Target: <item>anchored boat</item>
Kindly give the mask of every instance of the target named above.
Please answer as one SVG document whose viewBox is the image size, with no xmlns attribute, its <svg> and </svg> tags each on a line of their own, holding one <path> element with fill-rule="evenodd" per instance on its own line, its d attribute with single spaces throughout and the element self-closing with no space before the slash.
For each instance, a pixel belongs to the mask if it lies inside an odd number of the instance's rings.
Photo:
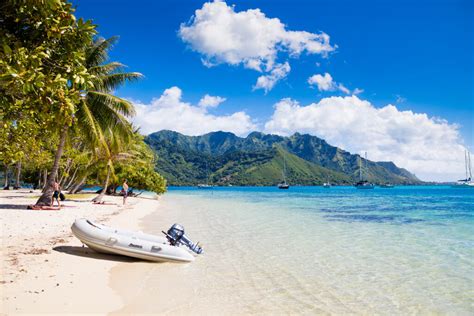
<svg viewBox="0 0 474 316">
<path fill-rule="evenodd" d="M 286 180 L 286 159 L 284 156 L 284 168 L 282 172 L 282 176 L 283 180 L 278 184 L 278 188 L 281 189 L 289 189 L 290 187 Z"/>
<path fill-rule="evenodd" d="M 181 262 L 190 262 L 195 260 L 194 256 L 187 250 L 179 246 L 183 245 L 196 254 L 201 254 L 203 250 L 198 243 L 194 244 L 184 233 L 184 227 L 178 224 L 174 224 L 167 232 L 163 232 L 165 236 L 157 236 L 144 233 L 118 229 L 95 223 L 86 219 L 77 219 L 71 227 L 72 232 L 79 240 L 90 248 L 98 252 L 123 255 L 150 261 L 155 261 L 160 262 L 164 261 Z"/>
<path fill-rule="evenodd" d="M 359 189 L 374 189 L 375 185 L 366 180 L 363 179 L 363 169 L 362 158 L 359 158 L 359 175 L 360 179 L 355 185 L 356 188 Z M 367 153 L 365 153 L 365 168 L 367 164 Z"/>
<path fill-rule="evenodd" d="M 474 188 L 474 181 L 472 178 L 471 161 L 470 154 L 470 153 L 466 148 L 465 153 L 465 171 L 466 175 L 465 179 L 459 180 L 451 187 L 458 188 Z"/>
</svg>

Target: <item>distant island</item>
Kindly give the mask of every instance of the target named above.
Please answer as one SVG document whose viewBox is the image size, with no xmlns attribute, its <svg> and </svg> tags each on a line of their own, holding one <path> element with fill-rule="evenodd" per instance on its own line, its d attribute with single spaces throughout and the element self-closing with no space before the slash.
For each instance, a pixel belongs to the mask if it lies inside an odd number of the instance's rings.
<svg viewBox="0 0 474 316">
<path fill-rule="evenodd" d="M 289 137 L 252 132 L 245 139 L 228 132 L 213 132 L 200 136 L 187 136 L 173 131 L 163 130 L 146 136 L 145 141 L 157 155 L 156 170 L 166 178 L 169 186 L 188 186 L 200 183 L 209 183 L 214 185 L 269 186 L 275 185 L 281 181 L 284 164 L 286 164 L 286 180 L 293 185 L 320 185 L 327 182 L 337 185 L 351 185 L 359 179 L 359 165 L 360 159 L 366 166 L 364 173 L 367 180 L 377 184 L 388 183 L 400 185 L 415 184 L 422 184 L 421 180 L 407 170 L 398 167 L 392 162 L 374 162 L 330 145 L 324 140 L 315 136 L 296 133 Z"/>
</svg>

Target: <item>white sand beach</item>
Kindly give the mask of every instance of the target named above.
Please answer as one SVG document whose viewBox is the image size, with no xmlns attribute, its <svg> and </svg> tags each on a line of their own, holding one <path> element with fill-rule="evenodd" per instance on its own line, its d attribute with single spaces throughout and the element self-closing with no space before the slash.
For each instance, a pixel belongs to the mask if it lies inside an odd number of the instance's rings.
<svg viewBox="0 0 474 316">
<path fill-rule="evenodd" d="M 90 202 L 90 195 L 85 195 L 86 199 L 67 200 L 62 203 L 66 206 L 59 211 L 42 211 L 28 210 L 27 205 L 34 204 L 39 193 L 28 190 L 17 190 L 13 191 L 0 191 L 1 251 L 0 293 L 1 298 L 0 315 L 45 313 L 49 314 L 86 313 L 104 314 L 120 308 L 122 304 L 121 298 L 109 286 L 109 270 L 120 262 L 134 261 L 125 257 L 98 254 L 84 246 L 72 234 L 70 228 L 75 219 L 84 217 L 108 225 L 114 225 L 130 229 L 138 229 L 139 219 L 156 210 L 159 202 L 157 200 L 141 198 L 129 198 L 127 206 L 122 206 L 122 198 L 106 196 L 105 201 L 116 203 L 112 205 L 95 205 Z"/>
</svg>

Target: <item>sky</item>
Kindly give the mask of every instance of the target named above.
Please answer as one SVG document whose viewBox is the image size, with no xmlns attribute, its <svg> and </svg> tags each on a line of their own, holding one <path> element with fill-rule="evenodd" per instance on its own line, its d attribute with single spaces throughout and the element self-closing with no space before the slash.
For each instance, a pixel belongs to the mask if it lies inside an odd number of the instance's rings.
<svg viewBox="0 0 474 316">
<path fill-rule="evenodd" d="M 325 139 L 328 143 L 354 153 L 368 152 L 368 159 L 376 161 L 392 161 L 428 181 L 452 181 L 464 177 L 464 147 L 474 151 L 474 53 L 473 49 L 474 17 L 473 2 L 468 0 L 397 1 L 299 0 L 210 1 L 180 0 L 144 1 L 100 0 L 73 0 L 78 18 L 92 19 L 102 37 L 119 36 L 119 41 L 110 54 L 111 59 L 127 64 L 128 70 L 141 72 L 146 77 L 115 92 L 136 104 L 137 114 L 133 120 L 144 135 L 163 129 L 170 129 L 189 135 L 198 135 L 217 130 L 226 130 L 243 137 L 254 130 L 287 136 L 297 132 L 311 134 Z"/>
</svg>

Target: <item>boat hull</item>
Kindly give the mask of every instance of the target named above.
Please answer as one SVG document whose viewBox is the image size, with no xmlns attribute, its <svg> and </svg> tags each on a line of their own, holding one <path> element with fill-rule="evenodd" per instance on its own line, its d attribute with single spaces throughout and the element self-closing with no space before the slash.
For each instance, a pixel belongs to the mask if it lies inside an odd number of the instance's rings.
<svg viewBox="0 0 474 316">
<path fill-rule="evenodd" d="M 450 186 L 453 188 L 473 188 L 474 190 L 474 183 L 470 184 L 457 184 Z"/>
<path fill-rule="evenodd" d="M 373 185 L 356 185 L 355 187 L 358 189 L 373 189 L 376 187 Z"/>
<path fill-rule="evenodd" d="M 167 239 L 164 237 L 129 231 L 116 229 L 94 223 L 85 219 L 77 219 L 71 227 L 72 232 L 79 240 L 90 248 L 98 252 L 110 254 L 117 254 L 149 261 L 162 262 L 189 262 L 194 261 L 194 256 L 185 249 L 170 245 Z"/>
</svg>

